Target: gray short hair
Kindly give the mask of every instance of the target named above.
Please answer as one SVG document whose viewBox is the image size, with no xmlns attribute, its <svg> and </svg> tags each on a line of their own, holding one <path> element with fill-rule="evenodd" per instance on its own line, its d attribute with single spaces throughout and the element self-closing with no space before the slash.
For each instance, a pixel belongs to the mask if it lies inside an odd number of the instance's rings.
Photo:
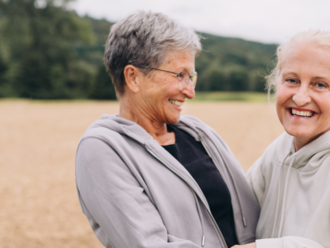
<svg viewBox="0 0 330 248">
<path fill-rule="evenodd" d="M 281 69 L 281 64 L 284 56 L 288 50 L 294 46 L 301 44 L 307 44 L 319 47 L 323 49 L 330 50 L 330 31 L 322 31 L 318 29 L 310 29 L 310 30 L 299 33 L 293 36 L 285 43 L 281 45 L 277 48 L 276 55 L 276 66 L 266 78 L 267 82 L 268 96 L 272 90 L 276 91 L 276 81 Z"/>
<path fill-rule="evenodd" d="M 171 51 L 191 51 L 197 56 L 201 50 L 200 36 L 196 34 L 194 30 L 184 26 L 161 13 L 156 13 L 140 11 L 121 20 L 112 26 L 105 47 L 105 53 L 104 57 L 106 68 L 110 75 L 115 86 L 117 94 L 122 95 L 124 92 L 125 81 L 124 74 L 124 68 L 128 65 L 154 67 L 158 67 L 165 62 L 166 55 Z M 147 75 L 151 72 L 150 70 L 142 69 L 143 73 Z"/>
</svg>

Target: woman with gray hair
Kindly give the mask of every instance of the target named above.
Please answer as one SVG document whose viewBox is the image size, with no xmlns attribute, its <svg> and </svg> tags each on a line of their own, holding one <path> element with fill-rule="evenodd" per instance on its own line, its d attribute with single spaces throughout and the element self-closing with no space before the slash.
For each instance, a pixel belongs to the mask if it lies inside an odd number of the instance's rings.
<svg viewBox="0 0 330 248">
<path fill-rule="evenodd" d="M 255 230 L 259 212 L 259 206 L 245 179 L 244 172 L 228 147 L 214 130 L 199 120 L 191 116 L 179 117 L 185 100 L 193 98 L 197 75 L 195 71 L 194 60 L 201 50 L 199 38 L 193 30 L 185 27 L 159 13 L 148 13 L 141 11 L 120 21 L 112 27 L 105 47 L 105 65 L 114 83 L 120 106 L 119 115 L 105 115 L 89 127 L 81 139 L 77 150 L 76 163 L 76 181 L 81 207 L 97 237 L 105 247 L 131 248 L 140 247 L 223 248 L 230 247 L 236 244 L 246 244 L 255 240 Z"/>
<path fill-rule="evenodd" d="M 256 248 L 317 248 L 330 247 L 330 105 L 330 31 L 311 30 L 294 35 L 287 43 L 280 46 L 277 51 L 277 66 L 269 77 L 269 86 L 276 89 L 276 103 L 277 115 L 285 130 L 266 150 L 262 157 L 255 162 L 248 172 L 248 180 L 261 206 L 261 213 L 257 228 Z"/>
</svg>

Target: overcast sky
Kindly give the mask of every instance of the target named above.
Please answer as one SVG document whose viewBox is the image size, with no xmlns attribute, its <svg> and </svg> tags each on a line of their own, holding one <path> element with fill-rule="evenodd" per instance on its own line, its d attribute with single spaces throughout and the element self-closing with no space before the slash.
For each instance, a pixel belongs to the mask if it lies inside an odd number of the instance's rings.
<svg viewBox="0 0 330 248">
<path fill-rule="evenodd" d="M 115 22 L 128 15 L 138 10 L 150 10 L 164 13 L 199 31 L 225 36 L 237 37 L 257 41 L 268 43 L 280 43 L 286 40 L 286 38 L 300 31 L 312 28 L 330 29 L 330 0 L 221 0 L 121 0 L 78 0 L 70 5 L 81 15 L 87 14 L 96 18 L 103 18 Z"/>
</svg>

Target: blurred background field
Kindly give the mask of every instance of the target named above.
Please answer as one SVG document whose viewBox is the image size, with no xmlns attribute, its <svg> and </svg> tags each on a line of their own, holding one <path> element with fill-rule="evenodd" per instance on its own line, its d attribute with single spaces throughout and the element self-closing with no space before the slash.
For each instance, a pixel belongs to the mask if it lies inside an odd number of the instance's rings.
<svg viewBox="0 0 330 248">
<path fill-rule="evenodd" d="M 0 100 L 0 202 L 1 206 L 0 217 L 0 248 L 59 248 L 98 248 L 102 247 L 92 232 L 87 220 L 82 213 L 78 200 L 75 186 L 74 165 L 76 147 L 82 134 L 91 123 L 99 118 L 104 113 L 112 114 L 118 112 L 118 103 L 106 101 L 38 101 L 16 100 Z M 202 102 L 188 101 L 184 106 L 183 114 L 188 114 L 196 116 L 211 126 L 223 137 L 235 154 L 246 171 L 264 150 L 283 130 L 277 119 L 274 106 L 263 102 Z"/>
</svg>

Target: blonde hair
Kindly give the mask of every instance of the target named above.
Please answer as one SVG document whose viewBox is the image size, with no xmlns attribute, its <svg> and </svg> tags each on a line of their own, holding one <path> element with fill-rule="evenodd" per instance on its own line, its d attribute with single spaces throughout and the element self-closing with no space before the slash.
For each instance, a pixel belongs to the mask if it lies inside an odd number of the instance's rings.
<svg viewBox="0 0 330 248">
<path fill-rule="evenodd" d="M 266 78 L 268 94 L 269 96 L 272 90 L 276 92 L 276 81 L 278 76 L 280 72 L 282 59 L 288 50 L 294 46 L 301 44 L 306 44 L 310 45 L 317 46 L 323 49 L 330 49 L 330 31 L 324 31 L 317 29 L 312 29 L 307 31 L 301 32 L 291 37 L 286 43 L 282 44 L 277 48 L 276 55 L 276 66 Z"/>
</svg>

